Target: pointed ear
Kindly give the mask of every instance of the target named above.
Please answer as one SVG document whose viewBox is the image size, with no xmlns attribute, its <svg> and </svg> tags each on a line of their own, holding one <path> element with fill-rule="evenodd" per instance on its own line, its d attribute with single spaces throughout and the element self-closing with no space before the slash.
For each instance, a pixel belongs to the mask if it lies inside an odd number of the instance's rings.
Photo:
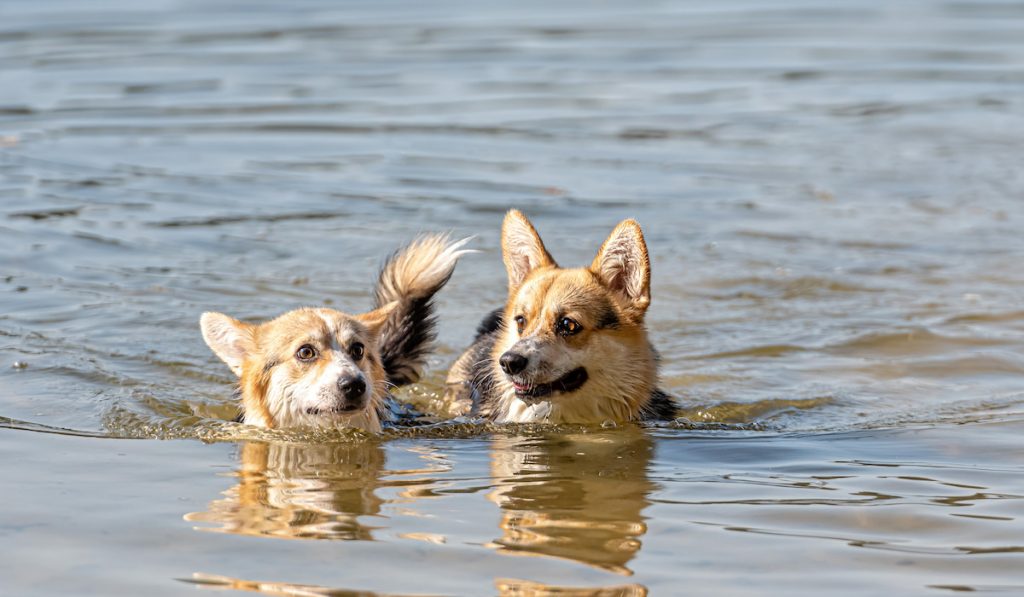
<svg viewBox="0 0 1024 597">
<path fill-rule="evenodd" d="M 520 211 L 512 209 L 507 213 L 502 226 L 502 241 L 503 257 L 508 275 L 510 292 L 519 286 L 531 271 L 540 267 L 557 265 L 545 248 L 542 241 L 534 228 L 527 218 Z"/>
<path fill-rule="evenodd" d="M 635 220 L 629 219 L 619 223 L 602 245 L 590 268 L 609 288 L 627 301 L 627 310 L 638 319 L 642 318 L 650 302 L 650 267 L 647 249 L 641 228 Z"/>
<path fill-rule="evenodd" d="M 212 312 L 205 312 L 201 317 L 200 322 L 203 338 L 212 351 L 227 364 L 236 375 L 241 376 L 242 366 L 246 356 L 254 349 L 253 325 L 241 322 L 224 314 Z"/>
<path fill-rule="evenodd" d="M 365 325 L 372 336 L 378 336 L 383 326 L 387 321 L 389 317 L 400 305 L 400 301 L 393 301 L 372 311 L 354 316 L 356 319 Z"/>
</svg>

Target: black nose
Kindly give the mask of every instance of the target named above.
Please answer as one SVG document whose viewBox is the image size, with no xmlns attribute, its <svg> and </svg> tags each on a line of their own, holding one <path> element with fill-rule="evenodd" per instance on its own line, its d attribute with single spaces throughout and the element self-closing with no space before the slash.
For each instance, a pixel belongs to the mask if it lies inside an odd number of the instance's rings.
<svg viewBox="0 0 1024 597">
<path fill-rule="evenodd" d="M 361 375 L 354 377 L 343 377 L 338 380 L 338 386 L 346 400 L 353 401 L 360 399 L 363 395 L 366 389 L 366 384 Z"/>
<path fill-rule="evenodd" d="M 502 369 L 506 374 L 513 375 L 522 371 L 526 368 L 528 362 L 527 358 L 519 354 L 511 352 L 506 352 L 500 357 L 499 362 Z"/>
</svg>

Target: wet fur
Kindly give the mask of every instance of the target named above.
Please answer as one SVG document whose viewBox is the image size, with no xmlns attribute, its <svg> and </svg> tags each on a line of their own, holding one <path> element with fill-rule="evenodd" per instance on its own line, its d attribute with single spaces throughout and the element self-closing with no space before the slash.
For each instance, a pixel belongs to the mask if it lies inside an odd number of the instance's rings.
<svg viewBox="0 0 1024 597">
<path fill-rule="evenodd" d="M 468 239 L 453 243 L 444 235 L 426 235 L 393 254 L 382 267 L 375 292 L 376 310 L 353 316 L 326 307 L 297 309 L 262 324 L 248 324 L 218 313 L 205 313 L 200 321 L 204 338 L 212 350 L 238 375 L 242 422 L 263 427 L 349 427 L 379 432 L 390 396 L 388 388 L 418 380 L 435 335 L 432 297 L 447 283 Z M 361 376 L 367 387 L 361 406 L 347 404 L 336 388 L 341 376 Z M 296 358 L 297 349 L 307 344 L 316 348 L 317 359 L 306 363 Z M 363 344 L 364 354 L 356 359 L 352 352 L 355 343 Z M 340 411 L 340 404 L 354 410 Z"/>
<path fill-rule="evenodd" d="M 489 314 L 481 324 L 474 342 L 454 364 L 448 377 L 449 397 L 468 410 L 495 422 L 592 423 L 673 418 L 675 408 L 670 397 L 657 388 L 657 354 L 649 341 L 643 320 L 649 301 L 649 262 L 640 226 L 630 219 L 619 224 L 602 246 L 590 268 L 561 269 L 550 256 L 529 221 L 515 209 L 507 214 L 503 228 L 503 254 L 509 276 L 509 297 L 505 307 Z M 573 392 L 558 392 L 537 398 L 518 393 L 511 377 L 502 370 L 498 359 L 512 349 L 531 355 L 529 377 L 542 385 L 580 368 L 586 370 L 586 382 Z M 571 336 L 559 336 L 554 323 L 567 315 L 582 325 L 582 331 Z M 514 321 L 517 315 L 524 316 L 527 322 L 521 335 Z"/>
</svg>

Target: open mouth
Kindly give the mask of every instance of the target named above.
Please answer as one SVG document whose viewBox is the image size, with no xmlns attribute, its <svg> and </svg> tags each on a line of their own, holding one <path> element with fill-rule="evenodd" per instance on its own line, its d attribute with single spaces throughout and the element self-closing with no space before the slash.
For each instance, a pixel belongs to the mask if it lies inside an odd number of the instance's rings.
<svg viewBox="0 0 1024 597">
<path fill-rule="evenodd" d="M 580 367 L 572 370 L 558 379 L 551 382 L 539 384 L 526 384 L 513 381 L 513 385 L 517 397 L 531 403 L 536 401 L 555 392 L 570 393 L 582 387 L 589 377 L 585 368 Z"/>
</svg>

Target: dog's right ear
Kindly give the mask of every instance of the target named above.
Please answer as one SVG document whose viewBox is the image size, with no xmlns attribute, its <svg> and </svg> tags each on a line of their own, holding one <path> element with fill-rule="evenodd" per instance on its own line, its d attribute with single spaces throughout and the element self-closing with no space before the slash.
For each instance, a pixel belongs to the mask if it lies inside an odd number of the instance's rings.
<svg viewBox="0 0 1024 597">
<path fill-rule="evenodd" d="M 240 377 L 242 372 L 242 366 L 246 356 L 254 349 L 253 342 L 253 325 L 242 322 L 223 314 L 214 312 L 205 312 L 201 317 L 200 321 L 203 338 L 212 351 L 227 364 L 236 375 Z"/>
<path fill-rule="evenodd" d="M 502 240 L 503 258 L 508 275 L 510 293 L 520 286 L 529 273 L 537 268 L 557 265 L 544 246 L 543 242 L 530 222 L 522 213 L 514 209 L 506 214 L 502 228 Z"/>
<path fill-rule="evenodd" d="M 629 219 L 619 223 L 602 245 L 590 268 L 610 289 L 626 300 L 626 313 L 641 322 L 650 302 L 650 264 L 648 252 L 641 228 L 635 220 Z"/>
</svg>

